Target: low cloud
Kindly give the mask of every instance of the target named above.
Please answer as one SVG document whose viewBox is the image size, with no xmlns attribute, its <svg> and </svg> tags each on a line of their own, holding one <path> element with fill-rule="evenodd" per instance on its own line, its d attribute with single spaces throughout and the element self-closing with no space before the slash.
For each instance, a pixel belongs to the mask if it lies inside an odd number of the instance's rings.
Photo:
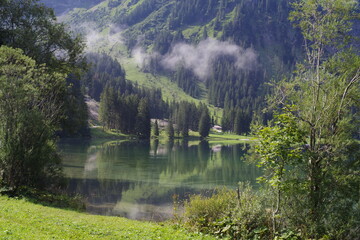
<svg viewBox="0 0 360 240">
<path fill-rule="evenodd" d="M 141 47 L 135 47 L 132 52 L 132 56 L 135 60 L 135 61 L 140 68 L 144 68 L 149 65 L 151 59 L 155 54 L 156 53 L 150 54 L 146 53 L 146 51 Z"/>
<path fill-rule="evenodd" d="M 235 66 L 239 69 L 252 69 L 256 65 L 257 55 L 255 51 L 251 48 L 245 49 L 235 44 L 225 41 L 221 41 L 209 38 L 202 41 L 197 45 L 192 45 L 183 43 L 179 43 L 173 46 L 172 50 L 161 58 L 161 64 L 165 69 L 176 70 L 179 66 L 183 66 L 188 69 L 192 70 L 195 75 L 201 79 L 205 79 L 208 77 L 214 62 L 219 56 L 229 56 L 234 58 Z"/>
<path fill-rule="evenodd" d="M 123 44 L 123 39 L 121 34 L 122 34 L 123 29 L 114 25 L 109 25 L 109 31 L 107 32 L 101 32 L 97 30 L 97 26 L 96 23 L 94 23 L 88 22 L 90 23 L 86 23 L 79 25 L 81 26 L 73 26 L 75 32 L 79 32 L 83 34 L 86 45 L 86 49 L 84 49 L 88 52 L 95 52 L 101 48 L 102 47 L 111 47 L 118 44 Z"/>
</svg>

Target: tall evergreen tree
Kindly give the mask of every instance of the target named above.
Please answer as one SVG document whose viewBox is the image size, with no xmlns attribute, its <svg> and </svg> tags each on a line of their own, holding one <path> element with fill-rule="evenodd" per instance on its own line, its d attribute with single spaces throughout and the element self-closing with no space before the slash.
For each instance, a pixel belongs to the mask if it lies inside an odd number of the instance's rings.
<svg viewBox="0 0 360 240">
<path fill-rule="evenodd" d="M 103 124 L 104 127 L 109 129 L 113 129 L 115 128 L 116 120 L 116 108 L 118 104 L 117 103 L 117 95 L 113 88 L 109 86 L 106 86 L 101 96 L 100 106 L 99 111 L 99 116 L 100 120 Z"/>
<path fill-rule="evenodd" d="M 209 112 L 206 106 L 204 106 L 202 112 L 200 119 L 199 124 L 198 130 L 201 137 L 202 138 L 208 137 L 210 129 L 211 121 L 210 117 Z"/>
<path fill-rule="evenodd" d="M 148 139 L 150 138 L 151 130 L 150 113 L 148 103 L 146 99 L 141 99 L 138 108 L 138 113 L 136 119 L 136 123 L 135 127 L 136 135 L 141 139 Z"/>
</svg>

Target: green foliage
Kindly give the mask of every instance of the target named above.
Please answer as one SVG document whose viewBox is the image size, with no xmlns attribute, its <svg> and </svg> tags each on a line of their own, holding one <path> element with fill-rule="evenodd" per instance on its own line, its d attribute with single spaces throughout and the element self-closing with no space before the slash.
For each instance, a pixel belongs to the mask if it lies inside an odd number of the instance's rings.
<svg viewBox="0 0 360 240">
<path fill-rule="evenodd" d="M 186 93 L 195 98 L 199 98 L 201 96 L 202 92 L 199 86 L 199 81 L 200 81 L 192 72 L 192 71 L 187 69 L 183 67 L 179 67 L 176 72 L 175 72 L 173 77 L 172 80 L 177 83 L 178 86 L 186 92 Z"/>
<path fill-rule="evenodd" d="M 283 188 L 287 178 L 283 176 L 286 174 L 285 166 L 295 166 L 302 161 L 303 152 L 306 142 L 306 137 L 304 132 L 299 129 L 295 117 L 290 113 L 292 112 L 285 111 L 285 113 L 274 116 L 274 126 L 262 127 L 257 131 L 257 136 L 260 138 L 256 150 L 260 157 L 259 166 L 264 169 L 266 177 L 259 179 L 269 184 L 270 186 L 281 189 Z M 289 106 L 290 110 L 293 107 Z"/>
<path fill-rule="evenodd" d="M 248 134 L 250 131 L 250 126 L 252 119 L 252 115 L 250 111 L 251 107 L 241 108 L 240 106 L 234 107 L 232 107 L 227 104 L 224 106 L 226 106 L 223 112 L 223 117 L 221 123 L 224 132 L 225 131 L 229 131 L 239 135 L 242 134 Z M 268 116 L 264 115 L 264 120 L 266 120 Z"/>
<path fill-rule="evenodd" d="M 100 101 L 100 96 L 104 89 L 107 84 L 110 84 L 114 86 L 123 93 L 127 92 L 132 92 L 133 88 L 132 84 L 125 80 L 125 71 L 118 62 L 109 56 L 105 54 L 88 53 L 86 56 L 87 61 L 92 65 L 90 67 L 82 77 L 82 85 L 86 88 L 86 92 L 89 96 L 97 101 Z"/>
<path fill-rule="evenodd" d="M 110 130 L 113 129 L 125 134 L 133 134 L 137 136 L 142 139 L 149 139 L 151 131 L 151 122 L 150 124 L 151 112 L 150 114 L 151 109 L 148 103 L 151 96 L 148 97 L 141 97 L 141 92 L 138 94 L 121 94 L 119 90 L 117 93 L 111 85 L 107 85 L 101 95 L 101 98 L 99 112 L 100 119 L 104 127 Z M 162 102 L 161 97 L 159 102 Z M 153 97 L 157 95 L 152 96 Z"/>
<path fill-rule="evenodd" d="M 181 134 L 184 138 L 189 136 L 189 130 L 195 131 L 199 131 L 200 122 L 202 114 L 204 113 L 203 121 L 208 121 L 209 124 L 204 124 L 202 130 L 206 133 L 205 129 L 210 128 L 210 117 L 207 118 L 206 113 L 208 116 L 208 109 L 205 104 L 201 104 L 197 106 L 195 103 L 191 103 L 183 101 L 179 103 L 173 103 L 169 106 L 172 111 L 172 121 L 176 124 L 176 128 L 177 132 Z"/>
<path fill-rule="evenodd" d="M 285 110 L 284 113 L 280 114 L 274 116 L 274 122 L 273 126 L 263 127 L 259 128 L 256 133 L 259 138 L 259 141 L 256 147 L 256 151 L 259 156 L 258 166 L 264 168 L 264 175 L 257 180 L 265 183 L 269 186 L 276 192 L 276 204 L 272 210 L 273 220 L 273 230 L 274 232 L 278 231 L 278 222 L 282 215 L 281 210 L 283 194 L 284 191 L 289 191 L 292 185 L 297 184 L 298 189 L 302 187 L 299 174 L 293 168 L 299 166 L 302 160 L 306 143 L 306 138 L 305 133 L 299 129 L 295 118 L 289 110 Z M 287 109 L 292 109 L 295 107 L 289 105 Z"/>
<path fill-rule="evenodd" d="M 0 44 L 22 49 L 26 55 L 35 60 L 37 64 L 46 64 L 48 71 L 65 73 L 67 75 L 72 73 L 67 82 L 68 86 L 63 98 L 62 103 L 65 116 L 62 120 L 61 126 L 62 130 L 58 132 L 60 136 L 89 136 L 87 124 L 87 110 L 83 96 L 80 90 L 79 76 L 85 67 L 85 63 L 82 54 L 84 47 L 82 40 L 79 36 L 75 36 L 69 32 L 64 24 L 57 23 L 52 9 L 46 7 L 36 0 L 4 0 L 0 2 L 0 22 L 4 23 L 0 27 Z"/>
<path fill-rule="evenodd" d="M 61 131 L 57 134 L 61 137 L 90 137 L 90 131 L 88 125 L 88 110 L 87 106 L 85 102 L 85 98 L 81 90 L 81 86 L 80 81 L 75 75 L 71 74 L 66 79 L 67 86 L 66 91 L 64 95 L 63 111 L 65 116 L 61 122 Z"/>
<path fill-rule="evenodd" d="M 185 224 L 190 227 L 204 233 L 209 233 L 221 237 L 229 237 L 233 239 L 270 239 L 269 217 L 262 202 L 263 200 L 261 195 L 255 193 L 248 184 L 240 184 L 238 191 L 222 189 L 210 197 L 204 197 L 197 195 L 191 197 L 189 201 L 185 205 Z"/>
<path fill-rule="evenodd" d="M 0 159 L 1 185 L 14 190 L 23 185 L 38 187 L 48 183 L 45 179 L 54 175 L 58 174 L 60 169 L 59 165 L 60 159 L 56 152 L 56 148 L 54 140 L 54 132 L 58 126 L 60 117 L 62 116 L 61 107 L 61 97 L 64 93 L 65 89 L 64 75 L 56 73 L 47 73 L 48 69 L 42 65 L 36 65 L 35 61 L 24 55 L 20 49 L 14 49 L 3 46 L 0 49 L 0 147 Z"/>
<path fill-rule="evenodd" d="M 209 112 L 207 107 L 205 105 L 202 111 L 201 116 L 202 117 L 200 117 L 198 130 L 201 137 L 204 138 L 208 136 L 210 131 L 211 123 Z"/>
<path fill-rule="evenodd" d="M 149 107 L 148 103 L 146 99 L 141 99 L 138 106 L 138 113 L 136 117 L 136 122 L 135 127 L 136 135 L 141 139 L 148 139 L 150 138 L 151 130 L 150 116 Z"/>
<path fill-rule="evenodd" d="M 359 179 L 354 178 L 354 173 L 359 171 L 357 160 L 360 154 L 360 148 L 354 137 L 358 134 L 354 126 L 358 126 L 359 116 L 360 58 L 357 53 L 356 46 L 352 46 L 350 31 L 354 18 L 358 17 L 358 4 L 354 1 L 341 1 L 323 0 L 319 1 L 301 0 L 294 4 L 294 10 L 291 14 L 291 18 L 301 30 L 306 41 L 305 48 L 308 57 L 303 64 L 299 64 L 293 77 L 279 82 L 274 87 L 274 97 L 271 102 L 285 109 L 283 114 L 278 116 L 274 127 L 267 127 L 259 132 L 261 138 L 258 150 L 261 158 L 261 164 L 267 170 L 272 170 L 266 183 L 276 187 L 277 206 L 273 213 L 274 230 L 276 221 L 288 227 L 300 229 L 305 238 L 351 239 L 358 234 L 358 207 Z"/>
<path fill-rule="evenodd" d="M 345 47 L 347 43 L 349 43 L 351 36 L 347 34 L 352 29 L 353 19 L 359 18 L 358 13 L 356 10 L 356 1 L 333 0 L 333 1 L 324 0 L 318 1 L 313 1 L 301 0 L 300 1 L 293 3 L 294 12 L 293 10 L 290 15 L 290 20 L 295 23 L 295 26 L 299 27 L 308 44 L 307 47 L 313 50 L 319 49 L 323 49 L 324 46 Z"/>
<path fill-rule="evenodd" d="M 23 49 L 25 54 L 33 59 L 39 64 L 46 64 L 49 69 L 68 74 L 71 72 L 77 72 L 78 64 L 82 62 L 82 53 L 84 46 L 80 37 L 73 37 L 66 29 L 64 24 L 56 23 L 56 19 L 52 9 L 48 8 L 41 4 L 36 0 L 2 0 L 0 3 L 0 22 L 5 23 L 0 25 L 0 44 Z"/>
<path fill-rule="evenodd" d="M 42 2 L 47 6 L 54 9 L 55 12 L 57 16 L 61 15 L 65 13 L 70 9 L 75 8 L 88 8 L 102 1 L 100 0 L 94 0 L 78 1 L 68 0 L 64 0 L 60 2 L 56 0 L 44 0 L 40 1 Z M 116 0 L 113 0 L 113 2 L 116 2 Z"/>
</svg>

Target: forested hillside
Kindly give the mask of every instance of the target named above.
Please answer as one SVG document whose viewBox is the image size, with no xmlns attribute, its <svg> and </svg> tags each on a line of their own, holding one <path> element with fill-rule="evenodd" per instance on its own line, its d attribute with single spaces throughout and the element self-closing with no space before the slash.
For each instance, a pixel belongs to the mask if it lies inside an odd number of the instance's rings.
<svg viewBox="0 0 360 240">
<path fill-rule="evenodd" d="M 264 97 L 268 91 L 264 83 L 290 73 L 294 68 L 295 62 L 301 60 L 303 54 L 301 50 L 302 38 L 300 34 L 292 28 L 288 18 L 291 1 L 281 0 L 260 0 L 256 1 L 242 0 L 202 0 L 107 0 L 89 9 L 75 9 L 66 16 L 65 22 L 76 27 L 77 31 L 84 33 L 88 46 L 88 51 L 104 51 L 117 58 L 121 63 L 130 56 L 138 67 L 138 71 L 155 76 L 164 76 L 171 81 L 193 98 L 204 100 L 209 104 L 217 107 L 224 108 L 223 124 L 226 130 L 235 131 L 239 133 L 248 132 L 251 121 L 255 120 L 260 122 L 268 120 L 268 115 L 262 113 Z"/>
<path fill-rule="evenodd" d="M 47 6 L 54 9 L 54 10 L 57 15 L 61 15 L 66 13 L 74 8 L 88 8 L 97 4 L 101 2 L 103 0 L 60 0 L 62 1 L 54 0 L 41 0 L 41 2 L 45 4 Z"/>
</svg>

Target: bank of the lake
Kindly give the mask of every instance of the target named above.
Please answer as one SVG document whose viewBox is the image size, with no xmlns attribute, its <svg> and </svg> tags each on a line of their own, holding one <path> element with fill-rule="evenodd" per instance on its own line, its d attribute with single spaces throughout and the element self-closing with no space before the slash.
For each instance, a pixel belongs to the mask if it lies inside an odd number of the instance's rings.
<svg viewBox="0 0 360 240">
<path fill-rule="evenodd" d="M 227 133 L 211 131 L 210 132 L 209 136 L 204 139 L 212 143 L 220 143 L 233 144 L 241 142 L 252 141 L 258 140 L 252 136 L 244 136 L 238 135 L 231 133 Z M 136 139 L 137 137 L 133 135 L 129 135 L 110 130 L 107 130 L 99 126 L 89 128 L 91 132 L 91 137 L 94 139 L 108 139 L 117 140 L 132 139 Z M 189 135 L 186 139 L 192 141 L 199 141 L 203 140 L 198 132 L 189 131 Z M 162 130 L 161 129 L 159 137 L 152 136 L 152 139 L 157 139 L 161 141 L 169 141 L 166 131 Z M 175 140 L 184 139 L 183 137 L 175 136 Z"/>
<path fill-rule="evenodd" d="M 173 226 L 169 224 L 162 224 L 136 221 L 118 217 L 114 217 L 91 215 L 85 213 L 48 207 L 31 203 L 25 200 L 12 199 L 5 196 L 0 196 L 0 239 L 215 239 L 211 237 L 188 232 L 184 229 Z"/>
</svg>

